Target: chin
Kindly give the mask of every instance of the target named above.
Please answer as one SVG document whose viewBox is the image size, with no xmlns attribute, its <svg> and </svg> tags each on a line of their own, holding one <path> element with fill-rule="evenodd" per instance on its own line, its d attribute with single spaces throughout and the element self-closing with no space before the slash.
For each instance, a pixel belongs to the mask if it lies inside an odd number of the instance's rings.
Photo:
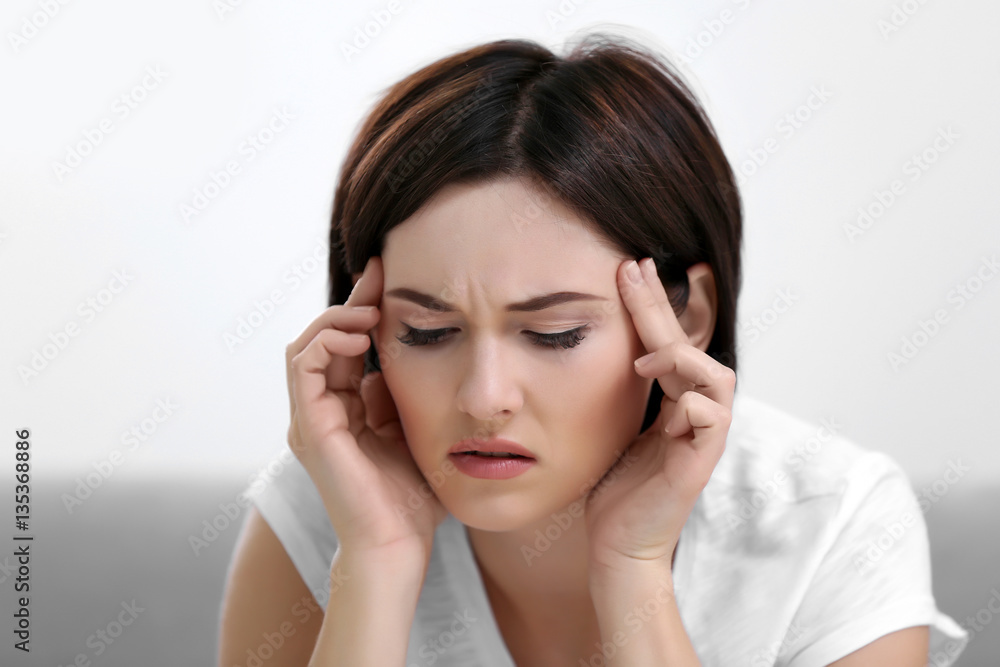
<svg viewBox="0 0 1000 667">
<path fill-rule="evenodd" d="M 539 503 L 531 501 L 529 495 L 524 491 L 512 491 L 495 494 L 474 494 L 470 493 L 450 494 L 446 497 L 438 496 L 442 504 L 455 518 L 468 527 L 484 531 L 497 532 L 515 531 L 529 526 L 548 515 L 539 513 Z"/>
</svg>

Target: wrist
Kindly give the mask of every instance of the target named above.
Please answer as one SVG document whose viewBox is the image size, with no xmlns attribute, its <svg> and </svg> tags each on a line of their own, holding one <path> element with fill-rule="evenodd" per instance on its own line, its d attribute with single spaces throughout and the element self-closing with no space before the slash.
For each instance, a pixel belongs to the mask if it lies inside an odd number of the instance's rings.
<svg viewBox="0 0 1000 667">
<path fill-rule="evenodd" d="M 589 576 L 592 584 L 608 580 L 626 580 L 637 577 L 672 578 L 673 560 L 673 553 L 662 557 L 652 558 L 637 558 L 619 554 L 610 555 L 606 554 L 599 558 L 591 555 L 589 559 Z"/>
<path fill-rule="evenodd" d="M 330 574 L 333 581 L 342 581 L 350 577 L 366 581 L 388 581 L 400 584 L 410 581 L 422 581 L 429 563 L 429 550 L 419 546 L 407 546 L 399 545 L 389 548 L 367 549 L 355 549 L 345 545 L 339 545 L 332 561 Z"/>
<path fill-rule="evenodd" d="M 645 560 L 625 558 L 591 564 L 589 572 L 590 591 L 595 600 L 602 599 L 612 596 L 633 599 L 644 594 L 648 597 L 649 591 L 656 590 L 660 598 L 666 596 L 673 600 L 674 594 L 673 576 L 670 559 Z"/>
</svg>

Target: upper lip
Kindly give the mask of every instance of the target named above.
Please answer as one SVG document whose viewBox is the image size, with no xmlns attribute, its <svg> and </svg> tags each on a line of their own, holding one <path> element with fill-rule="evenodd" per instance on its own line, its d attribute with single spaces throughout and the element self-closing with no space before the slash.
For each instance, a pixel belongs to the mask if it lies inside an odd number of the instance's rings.
<svg viewBox="0 0 1000 667">
<path fill-rule="evenodd" d="M 473 451 L 484 452 L 502 452 L 515 454 L 530 458 L 535 458 L 531 452 L 517 443 L 509 440 L 501 439 L 497 439 L 483 440 L 471 438 L 467 438 L 453 445 L 447 453 L 450 454 Z"/>
</svg>

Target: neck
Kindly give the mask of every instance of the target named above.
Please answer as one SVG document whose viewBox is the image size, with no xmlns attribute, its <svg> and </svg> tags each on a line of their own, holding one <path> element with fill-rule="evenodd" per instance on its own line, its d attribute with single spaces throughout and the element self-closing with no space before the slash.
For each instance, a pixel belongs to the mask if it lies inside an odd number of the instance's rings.
<svg viewBox="0 0 1000 667">
<path fill-rule="evenodd" d="M 546 603 L 566 609 L 565 604 L 577 604 L 590 601 L 589 578 L 589 550 L 585 516 L 571 516 L 569 510 L 571 506 L 516 530 L 499 532 L 466 527 L 473 554 L 487 589 L 499 593 L 512 608 L 528 614 Z M 671 564 L 672 569 L 676 559 L 676 547 Z M 573 510 L 579 514 L 578 506 Z"/>
<path fill-rule="evenodd" d="M 536 608 L 540 599 L 560 606 L 589 599 L 589 572 L 588 541 L 584 516 L 573 516 L 565 508 L 533 523 L 513 531 L 496 532 L 467 527 L 471 547 L 485 583 L 503 596 L 513 608 L 524 611 Z"/>
</svg>

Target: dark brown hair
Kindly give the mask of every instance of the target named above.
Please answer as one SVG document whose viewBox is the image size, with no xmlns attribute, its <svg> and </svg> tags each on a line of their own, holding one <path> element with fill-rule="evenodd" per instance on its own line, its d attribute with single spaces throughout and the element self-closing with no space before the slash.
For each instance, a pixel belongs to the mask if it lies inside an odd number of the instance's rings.
<svg viewBox="0 0 1000 667">
<path fill-rule="evenodd" d="M 690 292 L 685 269 L 704 260 L 711 266 L 716 282 L 718 313 L 707 354 L 736 371 L 736 309 L 741 280 L 741 203 L 732 171 L 703 108 L 669 62 L 629 39 L 600 32 L 585 36 L 562 58 L 532 40 L 506 39 L 478 45 L 433 62 L 386 89 L 361 126 L 341 168 L 333 202 L 329 267 L 329 305 L 344 304 L 352 288 L 351 273 L 361 272 L 370 256 L 381 254 L 384 235 L 418 210 L 439 188 L 452 183 L 483 183 L 499 178 L 523 176 L 573 210 L 615 248 L 633 258 L 652 256 L 676 314 L 683 313 Z M 654 382 L 643 425 L 645 431 L 658 414 L 663 390 Z M 379 370 L 377 354 L 371 347 L 366 355 L 367 368 Z"/>
</svg>

